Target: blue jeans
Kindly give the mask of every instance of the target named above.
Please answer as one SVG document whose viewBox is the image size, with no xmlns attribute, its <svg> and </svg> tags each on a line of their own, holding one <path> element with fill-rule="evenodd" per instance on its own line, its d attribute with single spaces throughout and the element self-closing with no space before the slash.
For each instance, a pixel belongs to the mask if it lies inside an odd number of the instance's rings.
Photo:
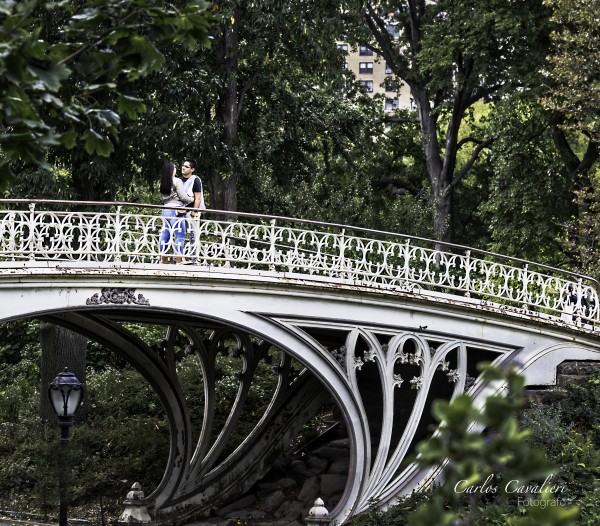
<svg viewBox="0 0 600 526">
<path fill-rule="evenodd" d="M 178 216 L 175 209 L 165 209 L 162 211 L 163 221 L 163 228 L 161 233 L 159 246 L 160 254 L 165 256 L 169 247 L 170 238 L 172 233 L 174 241 L 175 254 L 179 256 L 183 255 L 184 244 L 186 233 L 186 223 L 185 216 Z"/>
</svg>

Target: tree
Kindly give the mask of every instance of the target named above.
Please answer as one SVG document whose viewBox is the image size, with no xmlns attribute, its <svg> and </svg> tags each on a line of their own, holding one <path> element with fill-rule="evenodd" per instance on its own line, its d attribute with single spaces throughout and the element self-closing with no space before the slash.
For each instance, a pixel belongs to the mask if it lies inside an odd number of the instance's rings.
<svg viewBox="0 0 600 526">
<path fill-rule="evenodd" d="M 577 87 L 562 77 L 578 70 L 582 64 L 581 55 L 585 54 L 586 70 L 593 79 L 594 53 L 598 46 L 596 26 L 590 27 L 589 19 L 592 15 L 585 4 L 574 2 L 545 2 L 552 11 L 550 25 L 548 55 L 528 77 L 520 89 L 507 92 L 501 101 L 496 102 L 489 118 L 490 133 L 500 137 L 491 148 L 491 192 L 480 208 L 489 225 L 494 250 L 551 264 L 590 272 L 597 233 L 593 231 L 597 206 L 594 199 L 600 150 L 590 127 L 567 110 L 593 94 L 593 89 L 575 94 Z M 564 41 L 569 42 L 570 54 L 566 55 Z"/>
<path fill-rule="evenodd" d="M 123 92 L 123 86 L 161 68 L 164 57 L 158 48 L 167 42 L 185 41 L 187 46 L 208 45 L 208 27 L 211 21 L 204 0 L 193 0 L 177 5 L 165 2 L 116 0 L 75 2 L 70 0 L 51 1 L 33 0 L 22 1 L 0 0 L 0 110 L 0 179 L 5 180 L 11 174 L 10 161 L 51 168 L 45 156 L 49 149 L 61 145 L 70 150 L 79 147 L 90 155 L 109 156 L 117 143 L 122 114 L 134 119 L 146 109 L 142 101 Z"/>
<path fill-rule="evenodd" d="M 598 173 L 598 161 L 600 157 L 600 118 L 597 111 L 600 101 L 600 32 L 598 22 L 600 3 L 596 0 L 587 1 L 575 0 L 547 0 L 546 4 L 553 10 L 553 20 L 557 26 L 551 35 L 553 47 L 544 79 L 547 91 L 541 102 L 553 116 L 552 131 L 556 147 L 571 176 L 573 199 L 577 206 L 577 214 L 569 223 L 569 246 L 575 266 L 585 271 L 597 272 L 595 242 L 598 236 L 598 204 L 596 196 L 597 181 L 594 177 L 594 171 Z"/>
<path fill-rule="evenodd" d="M 268 2 L 256 3 L 234 0 L 217 5 L 221 21 L 214 36 L 210 68 L 217 73 L 214 103 L 205 102 L 204 107 L 214 115 L 212 136 L 219 138 L 219 147 L 211 149 L 206 173 L 211 197 L 211 208 L 237 211 L 237 182 L 248 166 L 245 158 L 253 140 L 251 128 L 245 126 L 244 120 L 248 102 L 257 84 L 261 84 L 261 95 L 253 100 L 267 100 L 269 91 L 276 88 L 277 82 L 287 73 L 286 80 L 292 80 L 289 89 L 303 91 L 303 85 L 292 82 L 299 79 L 296 71 L 315 72 L 300 79 L 327 83 L 328 78 L 341 77 L 342 61 L 336 45 L 336 36 L 340 31 L 337 7 L 319 1 L 299 2 Z M 270 109 L 254 104 L 254 119 Z M 282 126 L 282 122 L 272 121 L 271 126 Z M 287 126 L 280 131 L 287 133 Z"/>
<path fill-rule="evenodd" d="M 486 225 L 489 237 L 489 246 L 492 251 L 551 265 L 564 267 L 570 260 L 565 241 L 565 225 L 576 214 L 577 209 L 573 202 L 572 177 L 564 166 L 554 144 L 548 114 L 538 103 L 537 93 L 517 93 L 496 104 L 486 124 L 499 136 L 490 151 L 489 194 L 479 203 L 478 212 Z"/>
<path fill-rule="evenodd" d="M 341 24 L 336 7 L 316 0 L 285 2 L 275 1 L 255 2 L 231 0 L 215 3 L 212 11 L 219 21 L 211 31 L 211 52 L 189 51 L 178 45 L 172 46 L 167 54 L 166 68 L 146 79 L 137 95 L 147 101 L 149 110 L 138 133 L 144 134 L 148 157 L 154 157 L 152 150 L 180 156 L 191 156 L 200 162 L 197 172 L 202 178 L 210 198 L 209 207 L 234 211 L 238 209 L 239 184 L 253 184 L 259 159 L 266 160 L 266 156 L 256 148 L 257 126 L 269 127 L 278 135 L 292 137 L 299 144 L 307 141 L 294 132 L 299 129 L 308 131 L 312 119 L 312 130 L 329 131 L 335 127 L 326 121 L 317 126 L 323 115 L 306 112 L 298 122 L 290 121 L 284 108 L 276 108 L 271 105 L 275 98 L 270 94 L 286 91 L 295 99 L 308 92 L 330 96 L 335 89 L 343 99 L 343 57 L 336 46 L 336 35 L 341 33 Z M 286 168 L 293 170 L 307 169 L 286 163 Z"/>
<path fill-rule="evenodd" d="M 596 0 L 546 0 L 546 5 L 552 9 L 552 17 L 558 26 L 552 34 L 553 51 L 549 58 L 551 66 L 547 74 L 550 85 L 550 92 L 545 100 L 545 106 L 560 113 L 566 119 L 565 126 L 581 131 L 595 143 L 600 142 L 600 117 L 598 111 L 600 104 L 600 28 L 598 17 L 600 10 L 600 2 Z"/>
<path fill-rule="evenodd" d="M 453 198 L 456 187 L 463 181 L 485 149 L 497 138 L 493 135 L 485 135 L 484 130 L 473 129 L 470 136 L 461 136 L 461 127 L 470 117 L 470 113 L 475 103 L 502 97 L 505 92 L 525 83 L 530 72 L 545 53 L 548 13 L 540 1 L 521 3 L 509 3 L 499 0 L 481 2 L 444 0 L 436 2 L 395 1 L 347 3 L 347 17 L 357 29 L 351 34 L 356 43 L 369 47 L 383 57 L 394 74 L 408 85 L 417 110 L 426 170 L 430 181 L 435 235 L 440 241 L 452 241 Z M 459 166 L 457 159 L 460 151 L 468 152 L 465 162 Z"/>
</svg>

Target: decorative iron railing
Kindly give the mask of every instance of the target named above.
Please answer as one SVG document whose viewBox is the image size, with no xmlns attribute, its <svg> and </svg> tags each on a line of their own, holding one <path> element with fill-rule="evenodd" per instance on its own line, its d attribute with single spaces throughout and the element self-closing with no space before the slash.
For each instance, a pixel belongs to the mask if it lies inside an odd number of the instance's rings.
<svg viewBox="0 0 600 526">
<path fill-rule="evenodd" d="M 124 203 L 0 200 L 0 268 L 19 260 L 56 260 L 151 264 L 182 257 L 186 264 L 240 268 L 281 273 L 290 278 L 312 279 L 381 289 L 420 293 L 427 291 L 450 294 L 457 299 L 478 300 L 480 305 L 488 305 L 533 316 L 552 316 L 574 325 L 595 328 L 599 319 L 598 282 L 593 278 L 531 262 L 462 246 L 443 243 L 399 234 L 290 218 L 206 210 L 201 217 L 168 223 L 161 215 L 162 207 Z M 179 254 L 174 242 L 176 231 L 184 221 L 188 236 Z M 169 241 L 160 248 L 161 231 Z"/>
</svg>

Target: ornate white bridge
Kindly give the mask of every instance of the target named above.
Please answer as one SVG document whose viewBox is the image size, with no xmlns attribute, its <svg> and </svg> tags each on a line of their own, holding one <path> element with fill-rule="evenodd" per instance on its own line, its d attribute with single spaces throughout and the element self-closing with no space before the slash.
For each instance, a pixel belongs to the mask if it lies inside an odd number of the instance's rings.
<svg viewBox="0 0 600 526">
<path fill-rule="evenodd" d="M 481 402 L 486 393 L 503 387 L 484 385 L 476 372 L 479 362 L 518 363 L 530 386 L 554 384 L 556 366 L 565 359 L 600 360 L 598 283 L 589 277 L 465 247 L 436 244 L 428 240 L 344 226 L 238 213 L 226 220 L 223 212 L 208 212 L 201 220 L 188 220 L 195 237 L 185 247 L 186 264 L 161 264 L 161 258 L 172 253 L 172 244 L 161 254 L 158 241 L 163 225 L 159 207 L 124 204 L 4 201 L 0 222 L 0 321 L 31 317 L 49 320 L 87 335 L 125 357 L 148 379 L 161 399 L 170 422 L 171 450 L 163 480 L 147 499 L 158 520 L 182 522 L 246 490 L 268 470 L 274 458 L 329 396 L 338 404 L 350 437 L 350 466 L 345 490 L 332 511 L 332 519 L 342 522 L 375 502 L 385 505 L 428 480 L 432 473 L 423 473 L 407 460 L 416 443 L 427 436 L 432 398 L 450 398 L 468 390 Z M 275 382 L 271 404 L 248 436 L 229 455 L 223 455 L 227 442 L 233 435 L 258 368 L 266 362 L 274 362 Z M 206 403 L 198 437 L 193 436 L 193 421 L 177 373 L 175 350 L 182 334 L 195 352 Z M 215 367 L 218 352 L 231 349 L 240 361 L 238 396 L 223 429 L 213 429 L 216 406 Z M 143 341 L 123 321 L 168 326 L 164 348 L 158 350 Z"/>
</svg>

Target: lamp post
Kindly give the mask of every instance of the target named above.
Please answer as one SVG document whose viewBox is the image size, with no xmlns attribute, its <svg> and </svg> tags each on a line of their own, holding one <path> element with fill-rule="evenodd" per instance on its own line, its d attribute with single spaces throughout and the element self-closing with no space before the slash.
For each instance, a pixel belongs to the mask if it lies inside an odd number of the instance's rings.
<svg viewBox="0 0 600 526">
<path fill-rule="evenodd" d="M 51 383 L 48 390 L 48 397 L 57 415 L 59 425 L 61 432 L 61 455 L 64 459 L 64 449 L 68 445 L 69 439 L 69 429 L 73 422 L 74 416 L 81 403 L 84 393 L 84 386 L 71 371 L 70 373 L 66 367 L 63 372 L 59 373 Z M 67 526 L 67 518 L 66 487 L 64 479 L 63 466 L 59 470 L 59 526 Z"/>
</svg>

